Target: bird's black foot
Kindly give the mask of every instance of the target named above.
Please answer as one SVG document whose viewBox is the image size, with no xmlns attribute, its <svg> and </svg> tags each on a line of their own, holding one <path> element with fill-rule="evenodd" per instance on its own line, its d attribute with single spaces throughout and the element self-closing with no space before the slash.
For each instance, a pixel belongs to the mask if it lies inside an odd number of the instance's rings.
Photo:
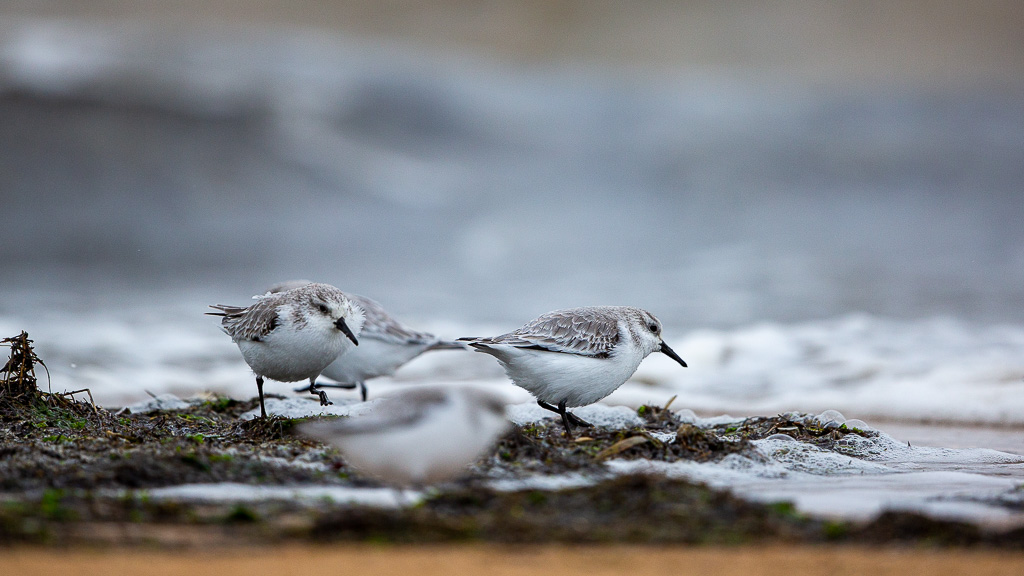
<svg viewBox="0 0 1024 576">
<path fill-rule="evenodd" d="M 316 385 L 314 381 L 311 381 L 309 386 L 305 388 L 310 394 L 317 395 L 320 401 L 320 405 L 323 406 L 332 405 L 333 403 L 328 399 L 327 394 Z"/>
<path fill-rule="evenodd" d="M 573 425 L 580 427 L 591 427 L 593 425 L 576 416 L 571 412 L 566 409 L 566 403 L 563 399 L 557 407 L 538 399 L 538 405 L 545 409 L 558 413 L 562 419 L 566 434 L 569 439 L 573 439 L 572 430 Z"/>
<path fill-rule="evenodd" d="M 580 418 L 571 412 L 566 411 L 567 419 L 575 426 L 582 427 L 593 427 L 592 424 Z"/>
<path fill-rule="evenodd" d="M 580 418 L 566 409 L 564 401 L 559 403 L 557 407 L 538 399 L 538 405 L 547 410 L 557 413 L 563 417 L 563 423 L 567 423 L 566 426 L 568 428 L 570 424 L 574 426 L 583 427 L 593 427 L 592 424 Z"/>
<path fill-rule="evenodd" d="M 321 406 L 328 406 L 334 404 L 328 398 L 326 393 L 322 390 L 318 390 L 317 393 L 319 397 Z"/>
</svg>

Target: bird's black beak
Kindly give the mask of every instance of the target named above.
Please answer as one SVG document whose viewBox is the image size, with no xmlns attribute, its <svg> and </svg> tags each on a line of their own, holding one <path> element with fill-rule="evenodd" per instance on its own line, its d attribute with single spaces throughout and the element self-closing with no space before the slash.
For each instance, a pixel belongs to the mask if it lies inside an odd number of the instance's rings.
<svg viewBox="0 0 1024 576">
<path fill-rule="evenodd" d="M 679 357 L 666 343 L 662 342 L 660 349 L 660 351 L 679 363 L 684 367 L 688 367 L 687 366 L 686 362 Z"/>
<path fill-rule="evenodd" d="M 358 346 L 358 342 L 356 337 L 351 330 L 347 325 L 344 318 L 340 318 L 335 322 L 335 326 L 341 331 L 352 341 L 354 345 Z"/>
</svg>

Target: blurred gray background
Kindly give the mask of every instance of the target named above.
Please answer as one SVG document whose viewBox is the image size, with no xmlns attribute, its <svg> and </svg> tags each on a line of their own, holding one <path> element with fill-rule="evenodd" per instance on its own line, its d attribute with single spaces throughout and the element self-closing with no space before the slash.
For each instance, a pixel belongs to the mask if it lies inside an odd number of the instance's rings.
<svg viewBox="0 0 1024 576">
<path fill-rule="evenodd" d="M 148 304 L 157 301 L 237 303 L 280 279 L 311 278 L 374 297 L 403 314 L 463 321 L 520 322 L 557 307 L 606 303 L 643 305 L 677 326 L 734 326 L 764 320 L 795 321 L 860 311 L 899 318 L 944 315 L 980 322 L 1024 322 L 1024 5 L 1018 1 L 759 2 L 439 1 L 418 2 L 200 1 L 5 1 L 0 9 L 0 313 Z"/>
</svg>

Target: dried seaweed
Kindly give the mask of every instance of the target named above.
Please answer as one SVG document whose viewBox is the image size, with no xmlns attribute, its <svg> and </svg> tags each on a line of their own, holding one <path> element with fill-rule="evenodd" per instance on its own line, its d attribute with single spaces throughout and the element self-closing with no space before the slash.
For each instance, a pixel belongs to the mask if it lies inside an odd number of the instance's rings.
<svg viewBox="0 0 1024 576">
<path fill-rule="evenodd" d="M 39 393 L 35 371 L 35 365 L 39 363 L 47 372 L 47 378 L 49 383 L 49 374 L 45 364 L 36 354 L 32 346 L 32 341 L 28 337 L 27 332 L 23 331 L 17 336 L 1 339 L 0 344 L 10 347 L 10 355 L 0 373 L 4 375 L 0 382 L 0 394 L 3 399 L 16 401 L 25 397 L 35 398 Z"/>
</svg>

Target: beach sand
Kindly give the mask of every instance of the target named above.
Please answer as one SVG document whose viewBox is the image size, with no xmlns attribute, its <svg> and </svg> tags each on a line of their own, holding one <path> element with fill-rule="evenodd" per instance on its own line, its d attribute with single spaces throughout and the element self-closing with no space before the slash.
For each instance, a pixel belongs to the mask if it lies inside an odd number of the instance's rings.
<svg viewBox="0 0 1024 576">
<path fill-rule="evenodd" d="M 173 551 L 13 549 L 0 554 L 6 573 L 20 575 L 73 573 L 82 576 L 156 575 L 198 573 L 226 576 L 260 573 L 291 574 L 333 573 L 391 575 L 523 574 L 556 573 L 565 576 L 576 574 L 595 576 L 606 574 L 713 574 L 717 576 L 760 574 L 794 576 L 805 574 L 838 576 L 848 574 L 883 576 L 889 574 L 976 575 L 1024 573 L 1024 554 L 980 549 L 927 549 L 791 546 L 749 547 L 675 547 L 611 546 L 598 547 L 454 545 L 420 546 L 341 545 L 328 547 L 294 546 L 267 549 L 229 548 L 211 552 L 182 553 Z"/>
</svg>

